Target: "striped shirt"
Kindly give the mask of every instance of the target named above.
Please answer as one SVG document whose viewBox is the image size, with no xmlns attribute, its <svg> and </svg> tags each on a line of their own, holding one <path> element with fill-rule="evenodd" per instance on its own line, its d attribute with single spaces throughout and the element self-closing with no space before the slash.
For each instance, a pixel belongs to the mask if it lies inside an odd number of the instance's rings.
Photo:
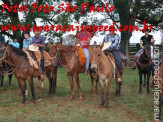
<svg viewBox="0 0 163 122">
<path fill-rule="evenodd" d="M 103 42 L 107 43 L 105 42 L 111 41 L 112 43 L 110 47 L 109 46 L 109 50 L 111 50 L 118 49 L 120 41 L 119 35 L 117 34 L 116 34 L 112 36 L 111 36 L 108 34 L 104 37 Z"/>
</svg>

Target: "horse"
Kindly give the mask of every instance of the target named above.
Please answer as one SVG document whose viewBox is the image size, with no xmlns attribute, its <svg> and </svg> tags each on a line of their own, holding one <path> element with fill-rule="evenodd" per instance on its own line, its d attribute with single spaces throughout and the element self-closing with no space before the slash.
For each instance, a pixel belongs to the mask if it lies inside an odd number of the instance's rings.
<svg viewBox="0 0 163 122">
<path fill-rule="evenodd" d="M 30 65 L 29 60 L 26 53 L 20 49 L 16 48 L 11 45 L 8 44 L 8 42 L 0 46 L 0 60 L 5 62 L 9 64 L 11 66 L 16 68 L 12 69 L 14 70 L 13 74 L 15 74 L 18 83 L 19 89 L 19 94 L 20 96 L 22 92 L 22 98 L 21 105 L 23 106 L 25 105 L 26 97 L 25 93 L 26 85 L 26 80 L 28 80 L 30 86 L 30 90 L 32 95 L 32 104 L 35 104 L 35 96 L 33 83 L 33 79 L 34 77 L 38 77 L 40 76 L 40 72 L 39 69 L 35 69 L 34 67 Z M 55 74 L 56 69 L 52 67 L 51 68 L 51 64 L 50 66 L 46 67 L 44 73 L 45 73 L 47 78 L 48 78 L 50 84 L 50 88 L 52 88 L 52 79 L 50 75 L 51 71 L 53 75 L 53 79 L 55 79 Z M 51 93 L 53 89 L 49 89 L 50 94 Z M 56 91 L 54 90 L 53 90 L 54 93 Z"/>
<path fill-rule="evenodd" d="M 99 81 L 101 88 L 101 92 L 102 96 L 101 100 L 101 104 L 103 107 L 106 102 L 106 107 L 110 106 L 109 105 L 109 98 L 108 95 L 109 97 L 110 81 L 111 77 L 112 79 L 113 74 L 112 72 L 114 68 L 115 68 L 113 64 L 113 59 L 109 56 L 111 55 L 107 55 L 102 51 L 100 50 L 103 48 L 104 44 L 103 42 L 100 46 L 95 45 L 97 44 L 95 42 L 93 45 L 93 49 L 91 53 L 92 59 L 91 65 L 91 69 L 94 74 L 98 75 Z M 118 70 L 116 70 L 115 75 L 115 80 L 117 85 L 116 86 L 116 95 L 120 95 L 121 85 L 122 81 L 120 81 L 116 80 L 119 76 L 118 74 Z M 105 95 L 106 100 L 104 100 L 104 93 Z M 106 88 L 105 90 L 105 86 L 106 84 Z M 123 67 L 124 69 L 124 64 Z"/>
<path fill-rule="evenodd" d="M 139 89 L 139 93 L 142 93 L 142 75 L 145 74 L 143 75 L 148 77 L 146 78 L 145 76 L 147 87 L 147 94 L 149 94 L 149 80 L 151 75 L 152 67 L 152 62 L 154 55 L 153 51 L 154 49 L 154 45 L 151 43 L 146 43 L 148 44 L 144 47 L 142 52 L 137 60 L 137 64 L 139 75 L 139 85 L 140 83 Z"/>
<path fill-rule="evenodd" d="M 63 66 L 66 72 L 67 72 L 67 76 L 69 80 L 71 89 L 71 93 L 70 100 L 73 100 L 75 96 L 74 88 L 73 77 L 74 75 L 76 82 L 76 84 L 78 89 L 79 95 L 79 99 L 82 100 L 83 100 L 83 98 L 80 88 L 79 77 L 79 73 L 84 73 L 85 69 L 85 66 L 81 66 L 79 62 L 78 57 L 76 53 L 77 50 L 67 46 L 65 46 L 61 44 L 50 44 L 49 42 L 49 52 L 50 56 L 54 59 L 51 59 L 52 66 L 57 66 L 55 65 L 59 63 L 62 67 Z M 91 79 L 91 87 L 90 92 L 93 88 L 93 77 L 90 69 L 89 71 Z M 97 81 L 96 83 L 96 91 L 97 89 Z"/>
<path fill-rule="evenodd" d="M 9 83 L 8 81 L 9 85 L 11 85 L 12 75 L 12 69 L 7 63 L 3 62 L 1 62 L 0 71 L 0 79 L 1 81 L 0 86 L 3 86 L 4 79 L 4 75 L 6 75 L 3 73 L 8 72 Z"/>
</svg>

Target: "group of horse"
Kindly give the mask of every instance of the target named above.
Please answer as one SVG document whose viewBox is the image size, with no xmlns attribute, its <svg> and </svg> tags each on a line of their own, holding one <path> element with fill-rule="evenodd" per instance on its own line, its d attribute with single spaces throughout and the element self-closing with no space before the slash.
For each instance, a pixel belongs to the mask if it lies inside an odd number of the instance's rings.
<svg viewBox="0 0 163 122">
<path fill-rule="evenodd" d="M 55 94 L 56 90 L 57 76 L 57 70 L 58 66 L 63 66 L 67 74 L 70 83 L 71 93 L 70 100 L 74 99 L 75 95 L 74 88 L 73 76 L 75 79 L 79 94 L 79 99 L 83 101 L 83 97 L 80 89 L 79 74 L 80 73 L 84 73 L 85 69 L 85 66 L 80 64 L 77 53 L 79 52 L 75 49 L 61 44 L 53 44 L 49 43 L 49 52 L 51 65 L 47 67 L 45 67 L 45 73 L 47 78 L 49 82 L 49 94 Z M 109 104 L 109 96 L 110 82 L 111 78 L 114 78 L 116 83 L 116 95 L 121 95 L 121 89 L 122 81 L 117 80 L 120 76 L 118 71 L 115 65 L 114 57 L 107 51 L 101 51 L 102 47 L 103 47 L 104 43 L 98 46 L 94 43 L 92 50 L 90 53 L 91 60 L 90 65 L 89 73 L 91 78 L 91 86 L 90 91 L 94 90 L 93 89 L 94 80 L 96 80 L 96 92 L 97 90 L 97 85 L 98 81 L 101 87 L 101 105 L 104 106 L 104 104 L 107 108 Z M 34 105 L 35 101 L 35 95 L 34 91 L 33 78 L 36 77 L 40 80 L 39 74 L 40 75 L 39 69 L 36 69 L 29 64 L 29 61 L 26 53 L 20 49 L 18 49 L 12 46 L 7 43 L 0 45 L 0 61 L 9 64 L 10 67 L 12 67 L 12 72 L 15 76 L 17 80 L 19 88 L 19 95 L 23 97 L 20 105 L 24 105 L 26 100 L 26 80 L 28 80 L 32 97 L 32 102 Z M 149 94 L 149 81 L 151 73 L 151 69 L 152 67 L 151 63 L 153 59 L 153 45 L 149 44 L 143 49 L 141 56 L 137 59 L 140 79 L 140 84 L 139 93 L 143 92 L 142 91 L 142 75 L 146 76 L 147 74 L 147 81 L 146 79 L 147 87 L 147 94 Z M 161 96 L 159 101 L 163 101 Z M 124 70 L 124 64 L 123 66 L 123 72 Z M 161 66 L 163 63 L 160 63 Z M 161 82 L 160 85 L 163 81 L 159 81 Z M 162 70 L 161 67 L 160 70 Z"/>
</svg>

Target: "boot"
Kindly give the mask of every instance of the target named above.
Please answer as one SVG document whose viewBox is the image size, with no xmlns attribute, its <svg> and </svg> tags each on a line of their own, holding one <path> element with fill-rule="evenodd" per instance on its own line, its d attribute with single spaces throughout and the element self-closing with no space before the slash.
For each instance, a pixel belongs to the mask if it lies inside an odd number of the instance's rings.
<svg viewBox="0 0 163 122">
<path fill-rule="evenodd" d="M 136 60 L 133 65 L 132 64 L 131 69 L 134 69 L 132 70 L 136 69 L 136 67 L 137 65 Z"/>
</svg>

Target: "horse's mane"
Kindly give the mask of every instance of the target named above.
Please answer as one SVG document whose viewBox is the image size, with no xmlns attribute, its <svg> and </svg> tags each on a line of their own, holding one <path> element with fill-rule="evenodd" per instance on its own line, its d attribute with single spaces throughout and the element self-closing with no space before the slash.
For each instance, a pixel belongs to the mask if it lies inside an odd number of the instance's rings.
<svg viewBox="0 0 163 122">
<path fill-rule="evenodd" d="M 27 56 L 27 54 L 23 51 L 22 50 L 11 45 L 8 46 L 13 50 L 14 53 L 20 56 L 22 56 L 26 59 L 28 59 Z"/>
<path fill-rule="evenodd" d="M 72 48 L 61 44 L 56 45 L 63 50 L 68 53 L 72 52 L 74 50 Z"/>
</svg>

